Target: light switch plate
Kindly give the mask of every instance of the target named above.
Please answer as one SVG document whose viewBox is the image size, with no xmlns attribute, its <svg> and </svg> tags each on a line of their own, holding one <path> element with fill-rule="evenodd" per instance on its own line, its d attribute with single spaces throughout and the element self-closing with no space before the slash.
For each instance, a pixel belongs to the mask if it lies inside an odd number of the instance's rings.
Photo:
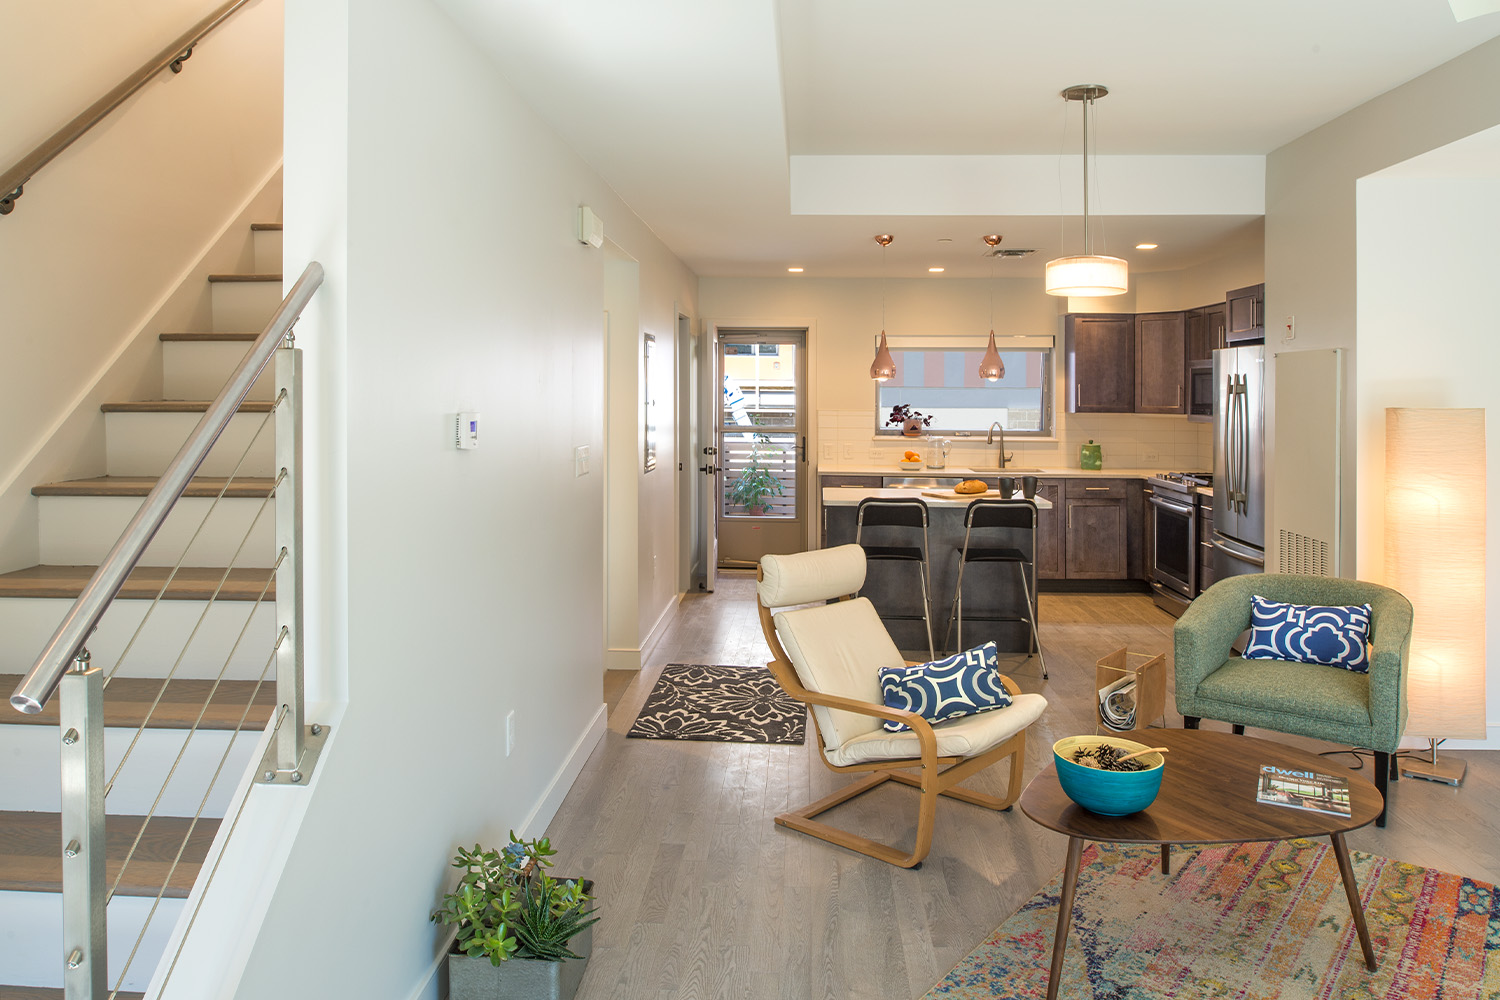
<svg viewBox="0 0 1500 1000">
<path fill-rule="evenodd" d="M 575 477 L 581 477 L 589 473 L 590 451 L 589 446 L 576 446 L 574 450 L 575 473 Z"/>
<path fill-rule="evenodd" d="M 480 414 L 476 412 L 458 412 L 455 417 L 455 444 L 458 449 L 465 450 L 476 449 L 479 445 L 479 434 Z"/>
</svg>

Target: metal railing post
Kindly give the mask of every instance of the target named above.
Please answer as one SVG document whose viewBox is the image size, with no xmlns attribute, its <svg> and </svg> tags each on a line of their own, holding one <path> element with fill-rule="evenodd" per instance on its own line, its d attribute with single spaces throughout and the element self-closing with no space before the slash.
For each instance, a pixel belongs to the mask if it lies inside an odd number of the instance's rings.
<svg viewBox="0 0 1500 1000">
<path fill-rule="evenodd" d="M 258 774 L 260 783 L 304 783 L 311 775 L 327 731 L 321 725 L 304 725 L 304 661 L 303 442 L 302 353 L 290 332 L 274 356 L 277 403 L 275 419 L 275 455 L 278 483 L 275 494 L 276 536 L 280 559 L 276 573 L 276 604 L 278 631 L 276 654 L 277 705 L 280 719 Z"/>
<path fill-rule="evenodd" d="M 63 860 L 63 931 L 64 987 L 66 1000 L 100 1000 L 107 995 L 107 979 L 104 792 L 103 671 L 89 666 L 89 652 L 81 649 L 71 669 L 60 680 L 61 782 L 61 821 Z"/>
</svg>

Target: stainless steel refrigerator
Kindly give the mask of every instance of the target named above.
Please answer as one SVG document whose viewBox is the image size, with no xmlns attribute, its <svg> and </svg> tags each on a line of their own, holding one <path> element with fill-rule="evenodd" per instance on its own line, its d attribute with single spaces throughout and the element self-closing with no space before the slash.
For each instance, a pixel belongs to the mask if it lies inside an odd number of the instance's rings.
<svg viewBox="0 0 1500 1000">
<path fill-rule="evenodd" d="M 1214 422 L 1214 526 L 1212 542 L 1215 579 L 1265 571 L 1264 410 L 1264 345 L 1255 345 L 1213 351 L 1213 370 L 1215 389 Z"/>
</svg>

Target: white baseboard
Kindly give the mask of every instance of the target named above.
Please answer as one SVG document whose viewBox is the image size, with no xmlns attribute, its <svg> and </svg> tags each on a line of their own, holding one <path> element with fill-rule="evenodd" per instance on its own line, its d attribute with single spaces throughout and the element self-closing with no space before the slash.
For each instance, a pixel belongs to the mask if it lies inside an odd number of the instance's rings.
<svg viewBox="0 0 1500 1000">
<path fill-rule="evenodd" d="M 646 658 L 646 652 L 653 648 L 665 633 L 667 627 L 676 616 L 684 595 L 679 593 L 662 611 L 639 646 L 634 648 L 614 647 L 605 649 L 604 670 L 641 670 Z"/>
<path fill-rule="evenodd" d="M 535 807 L 520 826 L 517 835 L 524 839 L 538 838 L 546 834 L 546 829 L 592 753 L 604 736 L 607 722 L 607 706 L 601 703 L 595 714 L 578 738 Z M 454 928 L 452 932 L 445 935 L 433 963 L 409 996 L 409 1000 L 440 1000 L 438 976 L 458 929 Z"/>
</svg>

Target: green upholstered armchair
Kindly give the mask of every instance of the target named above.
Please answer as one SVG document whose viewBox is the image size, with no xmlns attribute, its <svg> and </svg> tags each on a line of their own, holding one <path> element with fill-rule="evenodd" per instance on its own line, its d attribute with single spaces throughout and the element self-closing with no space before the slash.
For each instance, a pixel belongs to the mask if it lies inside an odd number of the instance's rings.
<svg viewBox="0 0 1500 1000">
<path fill-rule="evenodd" d="M 1250 574 L 1220 580 L 1194 600 L 1175 626 L 1175 698 L 1187 728 L 1197 728 L 1200 718 L 1230 722 L 1238 733 L 1248 726 L 1373 749 L 1375 782 L 1384 797 L 1394 754 L 1407 722 L 1407 666 L 1413 615 L 1411 603 L 1400 593 L 1381 585 L 1347 579 L 1287 574 Z M 1315 605 L 1371 605 L 1371 652 L 1369 673 L 1361 674 L 1338 667 L 1278 660 L 1242 659 L 1230 647 L 1250 625 L 1252 595 L 1276 601 Z M 1385 826 L 1384 810 L 1376 824 Z"/>
</svg>

